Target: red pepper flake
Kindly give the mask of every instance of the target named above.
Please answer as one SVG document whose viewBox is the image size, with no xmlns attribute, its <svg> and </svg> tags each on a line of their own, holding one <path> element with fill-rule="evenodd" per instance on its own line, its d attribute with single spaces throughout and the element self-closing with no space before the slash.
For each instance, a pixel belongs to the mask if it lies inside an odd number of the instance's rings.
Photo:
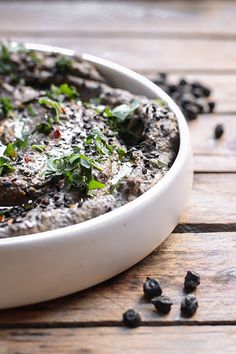
<svg viewBox="0 0 236 354">
<path fill-rule="evenodd" d="M 63 107 L 61 107 L 61 112 L 65 114 L 66 114 L 66 109 Z"/>
<path fill-rule="evenodd" d="M 24 162 L 26 163 L 28 163 L 33 160 L 28 156 L 24 156 Z"/>
<path fill-rule="evenodd" d="M 54 130 L 51 135 L 52 135 L 52 138 L 56 139 L 60 139 L 62 135 L 60 130 L 57 128 L 55 129 Z"/>
<path fill-rule="evenodd" d="M 0 222 L 3 222 L 5 220 L 5 216 L 4 215 L 0 215 Z"/>
</svg>

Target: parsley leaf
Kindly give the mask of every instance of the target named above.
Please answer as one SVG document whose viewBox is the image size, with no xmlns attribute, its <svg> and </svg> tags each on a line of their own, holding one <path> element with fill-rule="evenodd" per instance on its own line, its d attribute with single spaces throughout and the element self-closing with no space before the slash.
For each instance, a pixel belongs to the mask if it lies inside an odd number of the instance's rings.
<svg viewBox="0 0 236 354">
<path fill-rule="evenodd" d="M 52 159 L 48 160 L 46 169 L 45 176 L 59 176 L 64 178 L 65 186 L 67 190 L 72 187 L 76 187 L 83 193 L 87 194 L 90 190 L 103 188 L 105 185 L 94 178 L 93 173 L 93 169 L 101 171 L 101 167 L 96 164 L 93 160 L 85 155 L 74 152 L 72 154 L 59 157 L 60 158 Z"/>
<path fill-rule="evenodd" d="M 32 133 L 35 133 L 33 132 L 37 131 L 40 133 L 44 133 L 42 134 L 49 135 L 53 130 L 53 121 L 50 117 L 48 118 L 44 121 L 36 125 L 35 129 L 34 130 Z"/>
<path fill-rule="evenodd" d="M 91 179 L 88 184 L 88 187 L 89 191 L 95 190 L 97 189 L 101 189 L 105 187 L 105 184 L 94 179 Z"/>
<path fill-rule="evenodd" d="M 122 104 L 117 106 L 111 110 L 109 107 L 106 107 L 104 111 L 104 115 L 109 118 L 115 118 L 116 123 L 121 123 L 125 121 L 129 116 L 131 116 L 140 105 L 140 101 L 141 100 L 137 99 L 128 104 Z"/>
<path fill-rule="evenodd" d="M 1 44 L 0 49 L 0 74 L 8 74 L 12 73 L 13 67 L 13 63 L 11 59 L 11 54 L 10 50 L 7 45 Z"/>
<path fill-rule="evenodd" d="M 10 98 L 6 96 L 2 97 L 0 97 L 0 118 L 3 117 L 7 117 L 13 108 L 13 105 Z"/>
<path fill-rule="evenodd" d="M 12 142 L 8 143 L 4 151 L 3 155 L 8 157 L 12 160 L 14 160 L 16 159 L 18 154 L 17 150 L 22 149 L 20 150 L 24 150 L 27 148 L 28 144 L 28 138 L 26 137 L 27 138 L 23 139 L 16 138 L 16 140 Z"/>
<path fill-rule="evenodd" d="M 53 84 L 51 85 L 49 94 L 54 98 L 55 97 L 60 99 L 60 96 L 68 98 L 72 100 L 73 99 L 75 99 L 79 97 L 79 95 L 75 87 L 73 86 L 69 86 L 69 85 L 65 83 L 59 86 L 59 87 Z"/>
<path fill-rule="evenodd" d="M 63 74 L 70 70 L 72 67 L 74 62 L 72 58 L 66 56 L 62 56 L 56 61 L 55 65 L 58 72 Z"/>
<path fill-rule="evenodd" d="M 124 142 L 128 145 L 135 145 L 141 142 L 143 138 L 144 129 L 145 129 L 143 120 L 136 114 L 135 116 L 134 113 L 140 105 L 140 101 L 141 100 L 137 99 L 128 104 L 119 105 L 112 109 L 110 107 L 106 107 L 103 112 L 103 116 L 108 118 L 109 123 L 112 129 L 118 132 L 118 134 Z"/>
<path fill-rule="evenodd" d="M 30 116 L 32 117 L 36 115 L 36 112 L 32 104 L 29 104 L 27 107 L 27 111 Z"/>
<path fill-rule="evenodd" d="M 15 160 L 17 156 L 17 152 L 15 148 L 14 143 L 8 143 L 6 148 L 4 152 L 4 155 L 10 158 L 11 160 Z"/>
<path fill-rule="evenodd" d="M 155 158 L 149 160 L 152 165 L 158 168 L 162 168 L 167 166 L 168 165 L 164 162 L 158 159 L 153 159 Z"/>
<path fill-rule="evenodd" d="M 31 147 L 32 149 L 37 151 L 41 153 L 45 151 L 46 147 L 45 145 L 39 145 L 33 144 Z"/>
<path fill-rule="evenodd" d="M 0 176 L 4 176 L 3 175 L 14 171 L 15 170 L 10 161 L 7 157 L 1 156 L 0 159 Z"/>
<path fill-rule="evenodd" d="M 86 144 L 93 145 L 97 151 L 100 156 L 105 155 L 110 156 L 108 155 L 112 154 L 115 148 L 115 146 L 108 143 L 107 139 L 106 138 L 99 129 L 93 129 L 93 131 L 88 136 L 86 140 Z"/>
<path fill-rule="evenodd" d="M 59 122 L 59 120 L 61 112 L 61 107 L 60 103 L 47 97 L 42 97 L 44 98 L 39 99 L 39 104 L 53 110 L 55 115 L 55 122 Z"/>
</svg>

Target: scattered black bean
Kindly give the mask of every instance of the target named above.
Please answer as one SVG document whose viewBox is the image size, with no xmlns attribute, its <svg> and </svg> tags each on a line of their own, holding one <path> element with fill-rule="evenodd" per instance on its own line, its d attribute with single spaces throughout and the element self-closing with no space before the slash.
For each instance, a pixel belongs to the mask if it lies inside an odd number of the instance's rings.
<svg viewBox="0 0 236 354">
<path fill-rule="evenodd" d="M 132 328 L 138 327 L 141 323 L 141 316 L 135 310 L 131 309 L 130 309 L 123 313 L 123 321 L 126 326 Z"/>
<path fill-rule="evenodd" d="M 214 110 L 215 106 L 215 102 L 211 101 L 209 102 L 208 103 L 209 113 L 212 113 Z"/>
<path fill-rule="evenodd" d="M 146 298 L 150 300 L 151 299 L 154 297 L 160 296 L 162 294 L 162 290 L 159 281 L 155 279 L 147 277 L 146 280 L 143 285 L 143 290 Z"/>
<path fill-rule="evenodd" d="M 209 100 L 211 93 L 210 89 L 204 85 L 198 82 L 189 82 L 185 79 L 181 78 L 178 83 L 174 84 L 169 81 L 167 76 L 165 73 L 161 73 L 153 78 L 153 82 L 158 85 L 172 97 L 180 107 L 183 111 L 184 115 L 187 120 L 193 120 L 197 118 L 198 114 L 203 113 L 213 113 L 215 106 L 215 102 Z"/>
<path fill-rule="evenodd" d="M 189 294 L 185 296 L 181 303 L 181 314 L 185 317 L 189 317 L 193 316 L 196 312 L 198 308 L 198 303 L 195 295 L 193 294 Z"/>
<path fill-rule="evenodd" d="M 184 289 L 188 292 L 190 292 L 196 289 L 196 288 L 200 283 L 200 275 L 198 273 L 190 271 L 188 271 L 185 277 L 184 285 Z"/>
<path fill-rule="evenodd" d="M 155 297 L 151 299 L 151 303 L 154 305 L 157 311 L 163 314 L 166 314 L 170 312 L 172 304 L 173 304 L 172 300 L 169 297 L 162 295 L 161 296 Z"/>
<path fill-rule="evenodd" d="M 222 136 L 224 132 L 224 128 L 222 124 L 219 124 L 215 127 L 214 132 L 214 138 L 216 139 L 220 139 Z"/>
</svg>

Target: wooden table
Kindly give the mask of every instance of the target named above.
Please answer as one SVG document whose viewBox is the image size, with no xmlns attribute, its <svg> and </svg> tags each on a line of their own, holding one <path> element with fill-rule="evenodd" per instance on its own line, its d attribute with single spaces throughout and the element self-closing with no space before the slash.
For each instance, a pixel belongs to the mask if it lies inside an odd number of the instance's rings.
<svg viewBox="0 0 236 354">
<path fill-rule="evenodd" d="M 188 205 L 176 229 L 160 247 L 144 260 L 126 272 L 92 289 L 53 301 L 33 306 L 0 312 L 0 353 L 74 353 L 181 353 L 236 353 L 236 176 L 236 2 L 230 1 L 127 1 L 123 2 L 105 1 L 47 1 L 42 2 L 22 1 L 0 1 L 0 38 L 9 38 L 17 40 L 52 44 L 98 55 L 125 65 L 147 75 L 160 71 L 168 71 L 174 80 L 181 76 L 202 81 L 214 88 L 213 97 L 217 102 L 216 113 L 203 115 L 190 124 L 195 162 L 195 171 L 193 189 Z M 144 301 L 142 295 L 142 284 L 147 275 L 159 278 L 166 293 L 175 301 L 169 316 L 159 316 L 150 304 Z M 181 318 L 179 309 L 182 293 L 183 278 L 188 269 L 200 272 L 202 281 L 196 293 L 199 303 L 199 309 L 194 317 L 187 319 Z M 135 308 L 140 312 L 143 320 L 141 327 L 133 330 L 124 328 L 121 321 L 122 313 L 129 308 Z M 224 124 L 226 132 L 222 140 L 216 142 L 212 140 L 213 127 L 220 122 Z"/>
</svg>

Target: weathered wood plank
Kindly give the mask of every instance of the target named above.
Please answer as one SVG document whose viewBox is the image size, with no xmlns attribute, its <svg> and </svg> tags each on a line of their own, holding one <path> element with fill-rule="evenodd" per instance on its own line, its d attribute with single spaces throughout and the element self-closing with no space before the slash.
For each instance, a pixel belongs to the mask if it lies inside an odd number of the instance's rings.
<svg viewBox="0 0 236 354">
<path fill-rule="evenodd" d="M 221 40 L 185 39 L 181 40 L 175 39 L 138 39 L 122 38 L 118 37 L 114 38 L 81 38 L 79 35 L 78 38 L 61 39 L 57 37 L 45 37 L 42 41 L 42 37 L 26 36 L 19 36 L 11 35 L 12 40 L 35 42 L 59 46 L 76 50 L 82 53 L 85 52 L 99 56 L 119 63 L 137 70 L 156 70 L 160 71 L 179 70 L 203 70 L 214 71 L 218 70 L 226 72 L 236 70 L 236 47 L 234 40 Z M 0 39 L 6 38 L 6 35 L 0 33 Z"/>
<path fill-rule="evenodd" d="M 197 120 L 190 122 L 189 125 L 192 141 L 194 156 L 194 167 L 195 171 L 214 172 L 236 172 L 236 115 L 221 115 L 215 114 L 213 115 L 200 115 Z M 225 132 L 221 139 L 217 140 L 213 139 L 214 129 L 217 124 L 223 124 Z"/>
<path fill-rule="evenodd" d="M 18 353 L 30 354 L 34 353 L 57 354 L 63 353 L 74 354 L 95 354 L 126 353 L 141 354 L 145 353 L 180 354 L 207 354 L 210 352 L 217 354 L 235 354 L 236 328 L 229 326 L 220 326 L 214 327 L 210 326 L 198 327 L 143 327 L 135 329 L 117 328 L 99 328 L 47 329 L 41 329 L 36 331 L 32 329 L 22 330 L 4 330 L 0 332 L 1 353 L 13 354 Z"/>
<path fill-rule="evenodd" d="M 206 155 L 199 155 L 195 154 L 194 157 L 194 168 L 195 172 L 236 172 L 236 157 L 234 156 Z"/>
<path fill-rule="evenodd" d="M 112 3 L 108 1 L 61 1 L 57 4 L 53 1 L 46 1 L 42 2 L 38 1 L 5 1 L 0 2 L 0 30 L 17 31 L 32 31 L 46 34 L 50 31 L 58 32 L 61 36 L 65 35 L 69 32 L 122 33 L 154 33 L 170 33 L 176 35 L 183 33 L 188 35 L 192 33 L 197 34 L 215 34 L 219 35 L 226 34 L 236 34 L 236 25 L 234 20 L 236 12 L 236 4 L 231 1 L 194 1 L 189 2 L 183 1 L 113 1 Z"/>
<path fill-rule="evenodd" d="M 228 156 L 236 156 L 236 114 L 234 115 L 201 115 L 194 121 L 190 122 L 189 126 L 190 128 L 194 153 L 200 155 L 200 154 L 211 155 L 215 156 L 219 155 L 227 157 Z M 221 123 L 224 125 L 225 129 L 224 135 L 218 140 L 213 138 L 214 130 L 215 126 Z"/>
<path fill-rule="evenodd" d="M 169 324 L 217 324 L 229 322 L 236 324 L 236 305 L 235 300 L 236 278 L 236 233 L 173 234 L 155 251 L 151 255 L 135 266 L 113 279 L 91 289 L 65 298 L 25 308 L 1 311 L 0 316 L 0 328 L 25 326 L 44 327 L 63 327 L 103 325 L 121 325 L 122 313 L 129 308 L 134 308 L 139 311 L 145 324 L 154 325 Z M 147 276 L 157 277 L 161 282 L 164 294 L 170 296 L 174 302 L 171 312 L 166 316 L 159 316 L 151 304 L 144 300 L 142 293 L 142 284 Z M 199 303 L 199 309 L 193 318 L 187 319 L 180 316 L 180 303 L 183 296 L 183 281 L 185 274 L 188 269 L 201 273 L 201 284 L 196 292 Z M 211 212 L 209 206 L 207 212 Z"/>
<path fill-rule="evenodd" d="M 236 178 L 235 174 L 200 174 L 195 174 L 192 192 L 184 213 L 181 219 L 181 223 L 235 223 L 236 207 L 236 184 L 235 182 Z"/>
</svg>

